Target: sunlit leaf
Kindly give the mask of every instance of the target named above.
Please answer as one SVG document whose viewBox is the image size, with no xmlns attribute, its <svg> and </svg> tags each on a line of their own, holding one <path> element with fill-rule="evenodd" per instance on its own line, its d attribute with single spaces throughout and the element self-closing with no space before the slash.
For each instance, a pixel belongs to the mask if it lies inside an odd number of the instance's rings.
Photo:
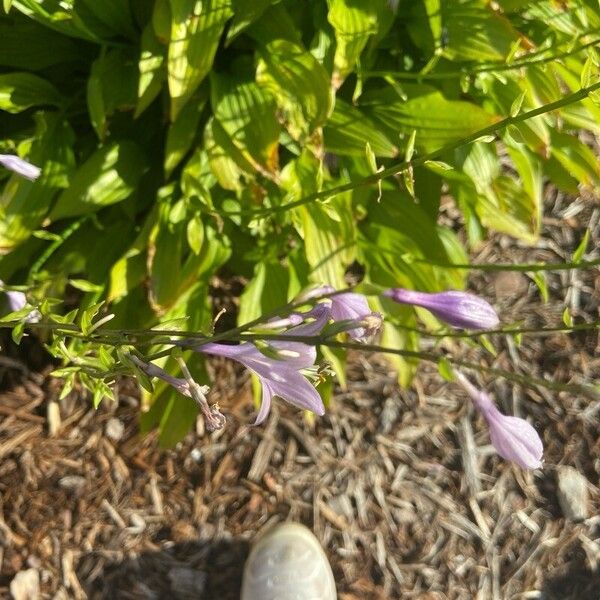
<svg viewBox="0 0 600 600">
<path fill-rule="evenodd" d="M 171 10 L 171 31 L 168 54 L 168 81 L 171 100 L 171 120 L 175 119 L 183 107 L 209 72 L 211 68 L 220 38 L 226 23 L 232 15 L 232 0 L 170 0 Z"/>
<path fill-rule="evenodd" d="M 137 145 L 128 141 L 110 143 L 99 149 L 77 170 L 72 179 L 70 187 L 60 195 L 50 215 L 51 221 L 87 213 L 124 200 L 130 196 L 135 189 L 146 167 L 146 162 L 143 154 Z"/>
<path fill-rule="evenodd" d="M 58 107 L 64 102 L 61 96 L 54 86 L 42 78 L 31 73 L 19 72 L 14 72 L 6 74 L 0 74 L 0 110 L 6 111 L 10 113 L 18 113 L 34 106 L 41 106 L 48 105 Z"/>
</svg>

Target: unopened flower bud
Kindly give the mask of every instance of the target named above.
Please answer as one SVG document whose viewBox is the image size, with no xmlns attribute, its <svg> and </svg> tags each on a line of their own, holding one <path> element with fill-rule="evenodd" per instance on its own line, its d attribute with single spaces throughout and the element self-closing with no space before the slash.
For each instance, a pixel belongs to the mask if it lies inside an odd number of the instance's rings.
<svg viewBox="0 0 600 600">
<path fill-rule="evenodd" d="M 475 295 L 458 291 L 450 291 L 435 293 L 418 292 L 401 288 L 394 288 L 384 292 L 384 295 L 399 303 L 414 305 L 426 308 L 441 320 L 456 328 L 473 329 L 492 329 L 500 324 L 499 318 L 493 307 L 485 300 Z"/>
<path fill-rule="evenodd" d="M 7 154 L 0 154 L 0 164 L 6 168 L 30 180 L 34 180 L 38 178 L 41 172 L 40 168 L 31 164 L 15 155 Z"/>
<path fill-rule="evenodd" d="M 525 419 L 504 415 L 499 411 L 489 396 L 484 392 L 478 389 L 460 372 L 455 372 L 458 381 L 467 392 L 478 410 L 484 416 L 489 428 L 491 442 L 498 454 L 507 460 L 511 461 L 526 469 L 534 469 L 542 466 L 543 444 L 541 439 L 536 431 Z"/>
</svg>

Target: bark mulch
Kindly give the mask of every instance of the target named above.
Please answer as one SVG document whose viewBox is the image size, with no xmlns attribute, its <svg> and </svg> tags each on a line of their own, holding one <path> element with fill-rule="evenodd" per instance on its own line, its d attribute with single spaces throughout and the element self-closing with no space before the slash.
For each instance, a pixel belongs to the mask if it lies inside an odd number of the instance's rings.
<svg viewBox="0 0 600 600">
<path fill-rule="evenodd" d="M 412 391 L 399 390 L 391 368 L 381 357 L 351 356 L 348 391 L 338 390 L 326 416 L 311 423 L 295 410 L 278 401 L 265 427 L 250 428 L 251 402 L 248 378 L 226 361 L 213 362 L 217 383 L 212 392 L 229 418 L 226 430 L 208 435 L 200 426 L 172 451 L 159 449 L 155 435 L 141 436 L 137 427 L 138 399 L 132 382 L 120 382 L 118 405 L 90 409 L 89 400 L 73 393 L 58 405 L 59 384 L 11 356 L 0 357 L 0 383 L 14 382 L 0 397 L 0 597 L 7 597 L 15 576 L 33 589 L 38 578 L 41 598 L 171 599 L 237 599 L 245 556 L 256 531 L 270 523 L 290 519 L 308 524 L 318 536 L 331 559 L 341 600 L 392 598 L 422 599 L 600 599 L 600 457 L 599 426 L 600 398 L 527 390 L 505 381 L 480 378 L 504 411 L 529 417 L 545 440 L 545 468 L 531 474 L 500 460 L 493 452 L 484 426 L 458 387 L 442 380 L 434 367 L 422 365 Z M 563 302 L 570 306 L 576 322 L 598 320 L 600 286 L 598 271 L 554 273 L 548 276 L 549 303 L 543 304 L 537 287 L 525 275 L 510 273 L 475 274 L 471 286 L 490 297 L 502 311 L 504 321 L 519 320 L 533 326 L 561 323 Z M 520 346 L 509 336 L 495 336 L 496 356 L 463 342 L 447 341 L 440 348 L 501 368 L 578 383 L 597 381 L 600 370 L 598 330 L 569 335 L 525 336 Z M 599 209 L 593 198 L 568 201 L 558 194 L 549 198 L 545 236 L 534 250 L 499 236 L 479 250 L 474 261 L 567 261 L 587 225 L 593 229 L 590 248 L 600 247 Z M 587 517 L 577 522 L 566 518 L 557 497 L 557 474 L 568 464 L 587 480 Z"/>
</svg>

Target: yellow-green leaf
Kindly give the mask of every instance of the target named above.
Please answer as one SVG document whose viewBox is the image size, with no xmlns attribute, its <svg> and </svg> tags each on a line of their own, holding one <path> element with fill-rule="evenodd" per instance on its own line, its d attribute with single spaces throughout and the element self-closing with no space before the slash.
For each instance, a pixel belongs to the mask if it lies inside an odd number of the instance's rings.
<svg viewBox="0 0 600 600">
<path fill-rule="evenodd" d="M 226 23 L 233 13 L 231 0 L 170 0 L 171 10 L 171 32 L 168 53 L 168 80 L 171 99 L 171 118 L 173 121 L 211 69 L 220 38 Z"/>
</svg>

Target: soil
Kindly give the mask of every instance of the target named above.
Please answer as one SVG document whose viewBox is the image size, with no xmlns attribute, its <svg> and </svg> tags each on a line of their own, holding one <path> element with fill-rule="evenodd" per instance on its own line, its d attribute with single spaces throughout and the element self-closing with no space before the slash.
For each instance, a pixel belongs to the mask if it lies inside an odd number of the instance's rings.
<svg viewBox="0 0 600 600">
<path fill-rule="evenodd" d="M 412 390 L 400 390 L 392 370 L 381 356 L 351 355 L 348 391 L 338 390 L 326 416 L 312 421 L 279 400 L 265 426 L 251 428 L 252 404 L 248 376 L 223 359 L 212 362 L 216 384 L 211 393 L 229 418 L 225 430 L 207 435 L 201 425 L 173 450 L 159 449 L 156 435 L 139 435 L 137 389 L 132 381 L 119 382 L 118 403 L 92 410 L 89 399 L 76 391 L 59 403 L 60 383 L 50 378 L 29 344 L 30 361 L 8 349 L 0 359 L 0 384 L 9 389 L 0 396 L 0 598 L 9 597 L 9 586 L 18 573 L 39 577 L 40 598 L 174 599 L 238 599 L 244 560 L 257 530 L 277 521 L 294 520 L 307 524 L 321 541 L 334 569 L 340 600 L 395 599 L 600 599 L 600 455 L 599 398 L 527 389 L 500 379 L 478 378 L 505 412 L 529 418 L 545 441 L 545 468 L 529 473 L 500 459 L 491 448 L 485 425 L 456 385 L 443 381 L 434 366 L 422 364 Z M 549 300 L 545 304 L 536 285 L 525 274 L 475 272 L 469 286 L 495 303 L 506 324 L 517 320 L 533 327 L 561 324 L 564 306 L 569 306 L 576 323 L 598 321 L 600 277 L 597 269 L 548 273 Z M 447 340 L 441 348 L 487 365 L 565 382 L 597 383 L 600 369 L 598 329 L 571 334 L 525 335 L 520 346 L 508 335 L 493 336 L 496 356 L 474 344 Z M 534 249 L 499 235 L 476 250 L 473 262 L 569 261 L 587 226 L 591 228 L 588 259 L 599 257 L 600 208 L 596 199 L 582 196 L 574 200 L 549 191 L 543 236 Z M 568 464 L 587 480 L 587 517 L 577 522 L 565 518 L 557 496 L 557 473 Z M 455 220 L 453 205 L 446 202 L 443 219 Z"/>
</svg>

